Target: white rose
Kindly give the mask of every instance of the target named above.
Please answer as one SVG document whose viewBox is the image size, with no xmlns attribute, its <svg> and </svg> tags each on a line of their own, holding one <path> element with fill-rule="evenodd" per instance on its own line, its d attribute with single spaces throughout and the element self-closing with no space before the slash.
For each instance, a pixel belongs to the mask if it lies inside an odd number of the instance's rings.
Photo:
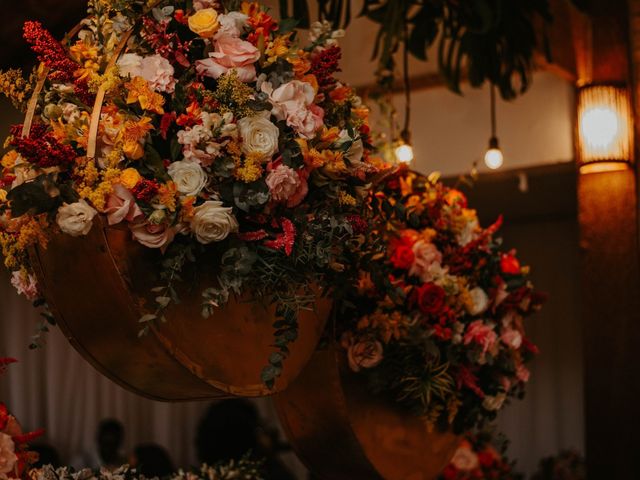
<svg viewBox="0 0 640 480">
<path fill-rule="evenodd" d="M 15 445 L 11 437 L 4 433 L 0 433 L 0 474 L 7 474 L 12 472 L 15 468 L 18 459 L 15 453 Z"/>
<path fill-rule="evenodd" d="M 245 117 L 238 121 L 239 132 L 242 139 L 242 149 L 245 154 L 258 154 L 265 160 L 271 159 L 278 147 L 279 129 L 265 115 L 255 115 L 257 116 Z"/>
<path fill-rule="evenodd" d="M 451 460 L 450 463 L 455 466 L 456 469 L 465 472 L 470 472 L 476 469 L 479 465 L 479 461 L 478 457 L 476 453 L 472 451 L 471 446 L 465 442 L 462 446 L 458 448 Z"/>
<path fill-rule="evenodd" d="M 471 305 L 468 305 L 467 308 L 469 314 L 474 316 L 483 313 L 487 308 L 489 303 L 489 299 L 487 295 L 481 287 L 477 287 L 469 291 L 471 301 Z"/>
<path fill-rule="evenodd" d="M 178 161 L 169 165 L 168 172 L 177 187 L 178 192 L 186 196 L 196 196 L 205 186 L 207 182 L 207 175 L 206 173 L 199 164 L 193 161 Z"/>
<path fill-rule="evenodd" d="M 496 411 L 500 409 L 503 405 L 506 399 L 506 393 L 500 393 L 495 396 L 488 396 L 490 395 L 485 396 L 482 406 L 489 411 Z"/>
<path fill-rule="evenodd" d="M 75 237 L 87 235 L 91 229 L 93 219 L 97 213 L 95 209 L 88 205 L 84 200 L 71 204 L 65 204 L 58 209 L 56 219 L 57 223 L 63 232 Z"/>
<path fill-rule="evenodd" d="M 120 58 L 117 63 L 118 69 L 120 76 L 124 77 L 128 76 L 132 78 L 137 76 L 141 76 L 142 68 L 142 62 L 143 58 L 135 53 L 124 53 Z"/>
<path fill-rule="evenodd" d="M 218 31 L 215 37 L 222 36 L 226 36 L 239 37 L 246 25 L 248 20 L 248 16 L 240 12 L 235 11 L 220 15 L 219 14 L 218 19 L 220 26 Z"/>
<path fill-rule="evenodd" d="M 223 207 L 222 201 L 208 201 L 194 209 L 194 215 L 191 221 L 191 229 L 200 243 L 206 244 L 224 240 L 230 233 L 238 230 L 238 223 L 232 212 L 232 208 L 228 207 Z"/>
</svg>

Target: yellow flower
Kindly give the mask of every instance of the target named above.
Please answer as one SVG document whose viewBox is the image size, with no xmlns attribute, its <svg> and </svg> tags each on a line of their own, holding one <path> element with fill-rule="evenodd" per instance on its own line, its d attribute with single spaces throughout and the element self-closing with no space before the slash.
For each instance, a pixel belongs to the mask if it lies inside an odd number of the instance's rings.
<svg viewBox="0 0 640 480">
<path fill-rule="evenodd" d="M 141 142 L 152 129 L 154 128 L 149 117 L 144 117 L 137 121 L 127 121 L 122 132 L 123 152 L 128 158 L 135 160 L 142 158 L 144 154 L 144 150 Z"/>
<path fill-rule="evenodd" d="M 342 205 L 355 206 L 357 203 L 356 199 L 351 195 L 341 190 L 340 192 L 339 190 L 338 196 L 339 204 Z"/>
<path fill-rule="evenodd" d="M 216 10 L 212 8 L 206 8 L 198 11 L 188 18 L 188 24 L 191 31 L 204 38 L 211 38 L 215 34 L 219 27 L 218 14 Z"/>
<path fill-rule="evenodd" d="M 7 196 L 7 192 L 3 189 L 0 189 L 0 202 L 2 202 L 6 201 Z"/>
<path fill-rule="evenodd" d="M 138 183 L 141 179 L 141 177 L 139 173 L 136 169 L 132 168 L 128 168 L 123 170 L 120 176 L 120 182 L 125 188 L 130 189 L 134 188 Z"/>
<path fill-rule="evenodd" d="M 250 183 L 257 180 L 262 176 L 263 170 L 261 164 L 262 157 L 259 155 L 248 154 L 243 163 L 239 157 L 236 161 L 236 169 L 234 173 L 235 178 L 246 183 Z"/>
<path fill-rule="evenodd" d="M 8 152 L 2 157 L 1 163 L 2 167 L 9 169 L 13 168 L 19 155 L 18 154 L 15 150 L 13 150 Z"/>
<path fill-rule="evenodd" d="M 280 57 L 284 57 L 289 51 L 289 38 L 291 34 L 284 35 L 278 36 L 271 42 L 269 42 L 268 46 L 265 52 L 266 54 L 268 63 L 273 63 Z"/>
<path fill-rule="evenodd" d="M 158 197 L 160 203 L 166 207 L 170 212 L 174 212 L 176 208 L 177 186 L 173 181 L 169 181 L 165 184 L 159 186 Z"/>
<path fill-rule="evenodd" d="M 125 84 L 128 94 L 126 100 L 127 104 L 139 103 L 142 109 L 146 111 L 150 111 L 159 114 L 163 114 L 164 97 L 158 93 L 154 92 L 149 86 L 147 82 L 141 77 L 134 77 L 131 81 Z"/>
</svg>

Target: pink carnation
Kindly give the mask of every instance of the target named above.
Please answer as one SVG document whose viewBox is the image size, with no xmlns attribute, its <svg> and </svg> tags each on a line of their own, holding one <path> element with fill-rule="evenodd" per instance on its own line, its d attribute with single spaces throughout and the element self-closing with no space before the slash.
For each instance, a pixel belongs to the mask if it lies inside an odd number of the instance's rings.
<svg viewBox="0 0 640 480">
<path fill-rule="evenodd" d="M 277 202 L 287 201 L 297 190 L 300 184 L 300 179 L 297 173 L 290 167 L 281 164 L 267 175 L 265 181 L 270 191 L 272 199 Z"/>
<path fill-rule="evenodd" d="M 482 320 L 476 320 L 469 325 L 464 336 L 464 344 L 467 345 L 473 342 L 482 346 L 484 354 L 494 345 L 497 339 L 497 335 L 491 326 L 484 324 Z"/>
<path fill-rule="evenodd" d="M 132 222 L 141 217 L 144 214 L 137 204 L 131 192 L 122 185 L 120 184 L 116 184 L 107 201 L 105 212 L 107 215 L 109 225 L 113 225 L 121 222 L 126 219 L 128 222 Z"/>
<path fill-rule="evenodd" d="M 24 295 L 28 300 L 33 301 L 37 299 L 38 295 L 37 279 L 32 275 L 21 270 L 12 272 L 11 283 L 20 295 Z"/>
<path fill-rule="evenodd" d="M 517 379 L 524 383 L 528 382 L 530 376 L 530 372 L 523 364 L 519 364 L 516 370 L 516 375 Z"/>
<path fill-rule="evenodd" d="M 256 78 L 256 69 L 254 64 L 260 57 L 260 51 L 252 44 L 244 40 L 228 35 L 216 38 L 214 51 L 209 54 L 210 58 L 196 61 L 196 68 L 198 73 L 216 79 L 233 69 L 237 72 L 239 80 L 243 82 L 253 82 Z"/>
<path fill-rule="evenodd" d="M 503 343 L 515 350 L 519 349 L 522 344 L 522 336 L 520 332 L 511 328 L 509 328 L 504 330 L 500 337 Z"/>
</svg>

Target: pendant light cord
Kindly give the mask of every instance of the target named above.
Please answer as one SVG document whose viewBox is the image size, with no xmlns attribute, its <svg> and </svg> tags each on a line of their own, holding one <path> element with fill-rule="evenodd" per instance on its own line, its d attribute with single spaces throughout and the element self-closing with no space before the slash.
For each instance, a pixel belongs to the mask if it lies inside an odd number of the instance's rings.
<svg viewBox="0 0 640 480">
<path fill-rule="evenodd" d="M 411 114 L 411 88 L 409 72 L 409 49 L 408 45 L 409 37 L 408 23 L 405 22 L 404 27 L 403 72 L 403 76 L 405 100 L 405 111 L 404 126 L 401 135 L 403 141 L 408 144 L 411 144 L 410 124 Z"/>
<path fill-rule="evenodd" d="M 491 129 L 491 138 L 497 138 L 496 131 L 497 130 L 496 125 L 496 106 L 495 89 L 495 85 L 491 82 L 490 93 L 490 103 L 491 103 L 490 107 Z"/>
</svg>

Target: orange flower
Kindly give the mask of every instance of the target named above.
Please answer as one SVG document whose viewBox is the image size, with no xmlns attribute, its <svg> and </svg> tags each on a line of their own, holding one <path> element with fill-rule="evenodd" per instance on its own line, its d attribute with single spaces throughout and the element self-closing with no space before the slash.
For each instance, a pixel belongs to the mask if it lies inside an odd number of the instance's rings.
<svg viewBox="0 0 640 480">
<path fill-rule="evenodd" d="M 298 56 L 293 58 L 289 58 L 288 61 L 292 66 L 296 78 L 300 79 L 309 71 L 311 67 L 311 63 L 308 59 L 308 53 L 302 50 L 298 50 L 297 54 Z"/>
<path fill-rule="evenodd" d="M 142 158 L 144 151 L 141 142 L 152 129 L 154 128 L 149 117 L 144 117 L 137 121 L 127 121 L 122 132 L 123 150 L 124 154 L 129 158 L 135 160 Z"/>
<path fill-rule="evenodd" d="M 352 89 L 347 86 L 341 85 L 330 91 L 329 95 L 332 101 L 339 103 L 346 101 L 352 93 Z"/>
<path fill-rule="evenodd" d="M 136 169 L 132 168 L 128 168 L 123 170 L 120 176 L 120 182 L 125 188 L 130 189 L 134 188 L 138 184 L 142 177 Z"/>
<path fill-rule="evenodd" d="M 327 130 L 324 126 L 320 138 L 320 142 L 326 144 L 330 144 L 334 142 L 339 139 L 340 133 L 340 129 L 336 127 L 333 127 Z"/>
<path fill-rule="evenodd" d="M 176 184 L 172 181 L 168 181 L 166 184 L 160 185 L 158 192 L 158 198 L 161 204 L 165 206 L 170 212 L 174 212 L 176 208 L 176 204 L 177 188 Z"/>
<path fill-rule="evenodd" d="M 131 81 L 125 84 L 128 94 L 126 100 L 127 104 L 139 103 L 142 109 L 146 111 L 150 111 L 159 114 L 163 114 L 164 97 L 150 89 L 148 83 L 141 77 L 134 77 Z"/>
</svg>

